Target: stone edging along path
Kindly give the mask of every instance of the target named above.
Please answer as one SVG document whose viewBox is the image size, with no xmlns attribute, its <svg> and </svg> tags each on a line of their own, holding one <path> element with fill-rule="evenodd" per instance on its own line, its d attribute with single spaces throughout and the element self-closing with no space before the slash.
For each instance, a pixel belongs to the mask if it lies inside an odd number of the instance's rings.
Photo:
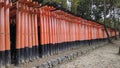
<svg viewBox="0 0 120 68">
<path fill-rule="evenodd" d="M 96 49 L 105 45 L 106 43 L 102 44 L 97 45 L 99 44 L 96 45 L 92 45 L 88 47 L 81 49 L 78 50 L 70 54 L 64 55 L 62 57 L 58 57 L 55 59 L 51 59 L 45 62 L 38 66 L 32 67 L 33 68 L 53 68 L 58 65 L 62 64 L 66 62 L 69 62 L 76 58 L 86 54 L 87 53 L 88 53 Z"/>
</svg>

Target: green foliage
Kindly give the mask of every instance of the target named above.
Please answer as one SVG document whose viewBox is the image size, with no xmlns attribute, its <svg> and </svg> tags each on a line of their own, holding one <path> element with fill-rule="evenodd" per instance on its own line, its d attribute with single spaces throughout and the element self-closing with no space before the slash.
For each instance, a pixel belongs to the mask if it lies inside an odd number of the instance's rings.
<svg viewBox="0 0 120 68">
<path fill-rule="evenodd" d="M 79 15 L 84 18 L 97 21 L 98 22 L 99 22 L 103 23 L 103 19 L 104 7 L 104 0 L 68 0 L 71 1 L 71 5 L 72 3 L 71 8 L 71 12 L 75 13 L 75 14 Z M 120 8 L 120 0 L 106 0 L 106 15 L 107 15 L 117 7 Z M 67 2 L 66 4 L 67 0 L 43 0 L 43 3 L 50 2 L 54 2 L 58 4 L 61 4 L 62 6 L 63 7 L 67 9 L 68 9 Z M 114 21 L 116 20 L 113 20 L 113 16 L 108 18 L 107 19 L 105 25 L 107 25 L 113 27 L 113 25 L 116 23 Z M 94 4 L 94 8 L 93 6 Z"/>
<path fill-rule="evenodd" d="M 72 10 L 71 11 L 76 14 L 78 13 L 77 10 L 77 6 L 78 8 L 79 2 L 82 0 L 78 0 L 74 1 L 76 0 L 71 0 L 72 5 L 71 8 Z"/>
</svg>

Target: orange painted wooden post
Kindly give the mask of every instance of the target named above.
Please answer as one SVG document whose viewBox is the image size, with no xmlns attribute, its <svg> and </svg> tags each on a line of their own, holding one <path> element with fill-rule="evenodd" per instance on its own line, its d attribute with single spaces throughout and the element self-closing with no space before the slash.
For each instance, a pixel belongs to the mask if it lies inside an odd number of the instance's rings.
<svg viewBox="0 0 120 68">
<path fill-rule="evenodd" d="M 83 32 L 82 37 L 83 35 L 83 41 L 85 41 L 85 29 L 84 18 L 83 20 Z"/>
<path fill-rule="evenodd" d="M 52 36 L 51 37 L 52 39 L 51 40 L 52 44 L 51 49 L 52 47 L 51 52 L 52 56 L 54 53 L 54 17 L 53 13 L 55 12 L 51 12 L 51 32 Z"/>
<path fill-rule="evenodd" d="M 79 25 L 78 20 L 76 24 L 77 26 L 77 32 L 76 30 L 77 34 L 77 47 L 79 44 Z"/>
<path fill-rule="evenodd" d="M 28 43 L 29 37 L 29 25 L 28 27 L 29 23 L 29 15 L 28 10 L 29 12 L 29 7 L 26 6 L 25 9 L 26 9 L 25 14 L 25 59 L 27 63 L 29 60 L 29 41 Z"/>
<path fill-rule="evenodd" d="M 93 44 L 90 42 L 92 42 L 91 35 L 91 21 L 87 21 L 89 22 L 88 29 L 89 30 L 88 35 L 89 45 Z"/>
<path fill-rule="evenodd" d="M 66 43 L 67 51 L 69 48 L 69 22 L 68 22 L 66 14 L 65 15 L 66 27 Z"/>
<path fill-rule="evenodd" d="M 82 42 L 82 39 L 83 35 L 82 37 L 83 32 L 83 28 L 82 19 L 81 20 L 81 28 L 80 37 L 80 41 Z M 82 44 L 83 43 L 81 43 L 81 44 Z"/>
<path fill-rule="evenodd" d="M 60 15 L 57 15 L 57 25 L 58 31 L 57 29 L 57 34 L 58 40 L 57 38 L 58 46 L 58 54 L 60 51 Z"/>
<path fill-rule="evenodd" d="M 30 47 L 31 43 L 30 32 L 30 7 L 28 7 L 27 10 L 27 26 L 28 36 L 27 40 L 28 38 L 28 47 L 27 45 L 28 51 L 28 58 L 27 56 L 28 60 L 29 61 L 31 57 L 31 53 L 30 55 L 31 51 Z"/>
<path fill-rule="evenodd" d="M 26 14 L 26 9 L 27 9 L 25 4 L 24 8 L 24 12 L 23 10 L 24 14 L 24 38 L 26 41 L 24 41 L 24 46 L 25 44 L 24 51 L 24 61 L 26 61 L 27 56 L 26 58 L 27 52 L 26 51 L 27 45 L 27 40 L 28 42 L 27 35 L 27 27 L 26 29 L 27 24 L 26 19 L 27 21 Z"/>
<path fill-rule="evenodd" d="M 6 66 L 10 65 L 11 61 L 11 57 L 10 48 L 10 26 L 9 17 L 10 9 L 9 9 L 11 5 L 9 0 L 7 0 L 3 3 L 5 3 L 5 11 L 4 9 L 5 13 L 5 51 L 6 49 L 5 54 L 5 62 Z"/>
<path fill-rule="evenodd" d="M 71 41 L 72 43 L 71 38 L 71 21 L 70 23 L 69 19 L 67 19 L 69 23 L 69 43 L 70 41 L 69 46 L 69 50 L 71 47 Z"/>
<path fill-rule="evenodd" d="M 93 37 L 94 35 L 94 41 L 96 38 L 96 29 L 94 24 L 94 30 L 93 33 L 94 31 Z"/>
<path fill-rule="evenodd" d="M 43 19 L 44 23 L 43 21 L 44 27 L 44 36 L 45 34 L 44 39 L 45 37 L 44 43 L 45 41 L 44 46 L 44 57 L 48 56 L 47 55 L 47 23 L 46 12 L 44 8 L 43 12 L 43 16 L 44 20 Z M 45 7 L 46 7 L 46 6 L 45 5 Z"/>
<path fill-rule="evenodd" d="M 93 25 L 93 39 L 95 40 L 96 33 L 96 29 L 94 23 Z"/>
<path fill-rule="evenodd" d="M 48 34 L 49 39 L 48 52 L 49 57 L 51 54 L 51 40 L 52 42 L 51 37 L 51 10 L 53 10 L 53 7 L 49 6 L 48 7 L 48 11 L 49 9 L 48 14 L 48 28 L 49 36 Z"/>
<path fill-rule="evenodd" d="M 76 36 L 75 34 L 76 38 L 76 39 L 75 42 L 76 40 L 76 44 L 77 46 L 78 38 L 78 32 L 77 28 L 78 30 L 78 25 L 76 21 L 75 23 L 76 27 L 75 25 Z"/>
<path fill-rule="evenodd" d="M 59 40 L 58 42 L 59 38 L 58 35 L 59 29 L 58 22 L 59 24 L 58 17 L 59 19 L 58 15 L 59 16 L 56 12 L 56 52 L 58 55 L 58 46 Z"/>
<path fill-rule="evenodd" d="M 92 45 L 92 24 L 91 26 L 92 23 L 90 21 L 90 42 L 91 40 L 90 44 Z"/>
<path fill-rule="evenodd" d="M 65 19 L 65 15 L 64 16 L 64 17 L 63 21 L 64 19 L 65 29 L 64 28 L 65 32 L 64 30 L 65 35 L 64 33 L 65 37 L 64 45 L 65 47 L 65 51 L 67 48 L 67 43 L 66 45 L 67 39 L 67 23 Z"/>
<path fill-rule="evenodd" d="M 63 37 L 64 37 L 64 40 L 63 40 L 63 46 L 65 51 L 66 50 L 66 45 L 65 44 L 66 43 L 66 22 L 65 22 L 65 19 L 63 19 L 63 26 L 65 26 L 63 27 Z M 64 17 L 63 17 L 64 18 Z"/>
<path fill-rule="evenodd" d="M 50 51 L 50 29 L 49 25 L 50 27 L 49 23 L 50 25 L 49 18 L 49 14 L 50 10 L 48 5 L 46 8 L 46 17 L 47 23 L 46 21 L 47 25 L 47 56 L 51 55 L 50 54 L 49 49 Z"/>
<path fill-rule="evenodd" d="M 77 19 L 79 18 L 75 19 L 79 21 L 77 21 L 78 25 L 78 47 L 80 44 L 80 31 L 81 33 L 80 28 L 80 23 L 79 19 Z"/>
<path fill-rule="evenodd" d="M 69 29 L 69 23 L 71 23 L 67 20 L 67 16 L 66 18 L 67 26 L 67 49 L 69 49 L 69 41 L 70 43 L 69 38 L 70 34 Z"/>
<path fill-rule="evenodd" d="M 91 26 L 92 22 L 90 20 L 90 43 L 92 46 L 92 37 L 91 39 L 92 35 L 92 24 Z"/>
<path fill-rule="evenodd" d="M 81 34 L 80 36 L 81 32 L 81 18 L 78 18 L 79 22 L 78 21 L 79 25 L 79 29 L 78 27 L 79 31 L 79 45 L 81 45 Z"/>
<path fill-rule="evenodd" d="M 82 18 L 82 33 L 81 36 L 83 42 L 84 40 L 84 26 L 83 22 L 84 22 Z"/>
<path fill-rule="evenodd" d="M 66 46 L 68 51 L 69 47 L 69 43 L 68 45 L 69 39 L 69 23 L 66 16 L 65 15 L 66 25 Z"/>
<path fill-rule="evenodd" d="M 40 12 L 40 34 L 41 32 L 40 37 L 40 42 L 42 51 L 40 56 L 43 57 L 44 53 L 44 42 L 45 38 L 44 35 L 45 37 L 44 32 L 44 22 L 43 13 L 43 9 L 41 7 Z"/>
<path fill-rule="evenodd" d="M 90 33 L 90 21 L 88 21 L 89 25 L 88 23 L 88 37 L 89 45 L 91 45 Z"/>
<path fill-rule="evenodd" d="M 33 14 L 33 8 L 31 6 L 30 14 L 31 22 L 30 26 L 31 24 L 30 28 L 31 26 L 31 34 L 30 32 L 31 36 L 31 60 L 34 60 L 34 27 Z"/>
<path fill-rule="evenodd" d="M 75 20 L 74 18 L 74 23 L 75 27 L 74 25 L 75 33 L 75 46 L 76 48 L 77 38 L 77 25 Z"/>
<path fill-rule="evenodd" d="M 61 46 L 60 44 L 61 50 L 62 52 L 63 48 L 62 49 L 63 45 L 62 42 L 63 44 L 63 27 L 62 22 L 63 24 L 62 16 L 60 16 L 60 40 Z"/>
<path fill-rule="evenodd" d="M 37 15 L 37 9 L 34 11 L 36 12 L 34 16 L 34 20 L 35 24 L 34 22 L 35 30 L 35 48 L 36 58 L 40 57 L 39 56 L 39 50 L 38 37 L 38 28 Z"/>
<path fill-rule="evenodd" d="M 100 40 L 102 40 L 102 29 L 100 25 Z"/>
<path fill-rule="evenodd" d="M 55 22 L 55 28 L 56 34 L 55 32 L 56 36 L 56 41 L 55 45 L 56 55 L 58 52 L 58 48 L 57 50 L 58 46 L 57 48 L 58 44 L 58 26 L 57 28 L 58 20 L 57 22 L 58 18 L 58 14 L 56 13 L 55 12 L 56 17 Z"/>
<path fill-rule="evenodd" d="M 65 15 L 66 25 L 66 46 L 68 51 L 69 47 L 69 43 L 68 45 L 69 40 L 68 42 L 69 38 L 69 23 L 66 16 Z"/>
<path fill-rule="evenodd" d="M 28 42 L 27 33 L 28 35 L 27 30 L 27 16 L 26 18 L 27 14 L 27 11 L 26 13 L 27 8 L 25 4 L 23 8 L 24 18 L 24 41 L 25 39 L 24 44 L 24 62 L 26 62 L 28 57 L 27 56 L 28 52 L 27 54 L 27 49 L 28 43 L 27 45 Z"/>
<path fill-rule="evenodd" d="M 35 29 L 34 22 L 35 24 L 34 17 L 34 9 L 32 7 L 31 14 L 31 27 L 32 39 L 32 58 L 35 59 Z"/>
<path fill-rule="evenodd" d="M 77 35 L 77 47 L 79 44 L 78 45 L 79 40 L 79 25 L 78 21 L 76 21 L 77 31 L 76 29 Z"/>
<path fill-rule="evenodd" d="M 65 23 L 63 17 L 62 20 L 62 38 L 63 38 L 62 42 L 63 46 L 62 45 L 63 49 L 64 51 L 65 49 L 65 45 L 64 44 L 66 36 L 65 35 Z"/>
<path fill-rule="evenodd" d="M 94 37 L 96 41 L 97 36 L 96 38 L 97 34 L 97 31 L 96 24 L 94 30 L 95 28 L 95 36 Z"/>
<path fill-rule="evenodd" d="M 66 43 L 67 51 L 69 49 L 68 44 L 69 40 L 68 42 L 69 36 L 69 29 L 68 31 L 69 27 L 69 23 L 67 19 L 66 18 L 68 17 L 65 17 L 66 23 Z"/>
<path fill-rule="evenodd" d="M 53 54 L 57 53 L 55 51 L 55 49 L 56 37 L 55 32 L 55 12 L 53 12 L 53 19 L 52 23 L 53 31 Z"/>
<path fill-rule="evenodd" d="M 96 27 L 94 23 L 94 40 L 96 40 Z"/>
<path fill-rule="evenodd" d="M 69 43 L 69 50 L 71 46 L 71 41 L 72 43 L 71 38 L 71 22 L 67 19 L 69 23 L 68 30 L 69 37 L 68 35 L 69 39 L 68 41 Z"/>
<path fill-rule="evenodd" d="M 29 45 L 29 59 L 32 60 L 32 35 L 31 24 L 32 26 L 31 22 L 32 18 L 31 20 L 31 8 L 29 8 L 29 16 L 28 14 L 29 18 L 29 25 L 28 23 L 29 33 L 28 31 L 29 35 L 28 34 L 29 38 L 28 41 Z"/>
<path fill-rule="evenodd" d="M 55 27 L 55 54 L 57 54 L 57 13 L 55 13 L 55 23 L 54 21 Z"/>
<path fill-rule="evenodd" d="M 83 31 L 84 35 L 83 33 L 83 39 L 85 42 L 83 43 L 86 43 L 86 28 L 85 19 L 83 24 L 84 28 Z"/>
<path fill-rule="evenodd" d="M 44 23 L 43 21 L 44 27 L 44 35 L 45 33 L 44 39 L 45 37 L 44 43 L 45 41 L 44 46 L 44 57 L 47 57 L 47 17 L 46 13 L 47 15 L 45 7 L 46 7 L 48 6 L 44 6 L 43 9 L 43 15 L 44 21 L 43 19 Z"/>
<path fill-rule="evenodd" d="M 52 16 L 50 10 L 48 13 L 48 18 L 49 24 L 48 22 L 49 26 L 49 54 L 52 55 L 52 24 L 51 26 L 52 22 Z M 51 9 L 51 7 L 48 8 Z"/>
<path fill-rule="evenodd" d="M 96 24 L 95 27 L 95 38 L 97 42 L 98 33 L 98 29 Z"/>
<path fill-rule="evenodd" d="M 89 39 L 91 43 L 91 25 L 89 23 Z"/>
<path fill-rule="evenodd" d="M 4 16 L 4 8 L 5 10 L 4 6 L 0 5 L 0 67 L 6 66 L 5 65 L 5 56 L 4 58 L 5 54 L 5 22 L 4 19 L 5 21 Z M 2 3 L 4 3 L 3 1 Z"/>
<path fill-rule="evenodd" d="M 60 52 L 62 50 L 61 45 L 62 41 L 61 40 L 61 14 L 59 17 L 59 44 L 60 42 L 59 46 Z"/>
<path fill-rule="evenodd" d="M 64 35 L 64 26 L 63 17 L 61 15 L 61 41 L 62 45 L 60 46 L 62 46 L 62 50 L 64 50 L 64 46 L 63 43 L 65 38 Z"/>
<path fill-rule="evenodd" d="M 55 11 L 54 16 L 55 14 L 54 24 L 55 36 L 55 45 L 54 43 L 55 49 L 54 47 L 55 51 L 55 54 L 57 54 L 57 47 L 56 49 L 57 45 L 57 26 L 56 28 L 57 20 L 57 15 Z"/>
<path fill-rule="evenodd" d="M 47 6 L 47 11 L 46 9 L 47 15 L 47 33 L 48 31 L 47 36 L 48 38 L 47 43 L 48 41 L 47 48 L 47 56 L 50 56 L 50 44 L 51 46 L 50 39 L 50 34 L 51 36 L 50 27 L 50 19 L 49 21 L 50 17 L 50 13 L 49 15 L 50 10 L 50 6 Z"/>
<path fill-rule="evenodd" d="M 21 62 L 24 63 L 24 52 L 25 48 L 24 50 L 25 46 L 25 32 L 24 34 L 25 30 L 24 27 L 25 29 L 25 24 L 24 19 L 25 21 L 25 15 L 23 10 L 21 10 Z M 24 6 L 25 5 L 22 5 L 22 9 Z"/>
<path fill-rule="evenodd" d="M 53 30 L 53 12 L 50 12 L 51 18 L 50 16 L 51 21 L 50 19 L 51 24 L 50 22 L 50 27 L 51 31 L 50 29 L 51 33 L 51 38 L 50 36 L 51 40 L 51 55 L 53 55 L 53 45 L 54 37 L 53 33 L 54 35 Z"/>
<path fill-rule="evenodd" d="M 98 28 L 96 23 L 96 42 L 98 39 L 98 32 L 99 34 Z"/>
<path fill-rule="evenodd" d="M 82 25 L 81 22 L 81 18 L 77 19 L 79 20 L 79 25 L 80 23 L 79 28 L 79 40 L 81 46 L 81 31 L 82 33 L 81 29 Z"/>
<path fill-rule="evenodd" d="M 86 38 L 88 45 L 90 45 L 89 42 L 90 44 L 89 36 L 89 21 L 87 21 L 88 24 L 86 24 L 87 29 L 85 30 L 87 30 L 86 32 L 87 36 L 86 34 L 87 37 Z"/>
<path fill-rule="evenodd" d="M 46 46 L 46 56 L 50 55 L 49 54 L 48 52 L 49 42 L 49 33 L 48 20 L 48 10 L 49 12 L 48 7 L 47 5 L 45 9 L 46 15 L 46 39 L 47 37 L 46 43 L 47 41 Z"/>
<path fill-rule="evenodd" d="M 17 6 L 16 17 L 16 55 L 17 53 L 16 58 L 16 64 L 20 64 L 21 56 L 20 52 L 21 54 L 21 12 L 17 9 L 19 8 L 19 4 L 17 2 Z"/>
<path fill-rule="evenodd" d="M 46 33 L 45 20 L 45 12 L 43 8 L 41 10 L 42 14 L 41 19 L 42 17 L 41 24 L 41 28 L 42 30 L 40 31 L 44 31 L 41 33 L 43 33 L 43 37 L 40 38 L 43 38 L 42 45 L 42 56 L 44 59 L 45 55 L 45 50 L 46 38 Z"/>
<path fill-rule="evenodd" d="M 74 24 L 73 22 L 74 26 L 74 47 L 76 47 L 77 39 L 77 34 L 76 30 L 77 26 L 74 18 Z"/>
<path fill-rule="evenodd" d="M 56 22 L 57 32 L 57 53 L 59 53 L 59 16 L 61 16 L 57 14 L 57 20 L 56 18 L 57 24 Z"/>
<path fill-rule="evenodd" d="M 88 42 L 86 42 L 88 45 L 89 37 L 89 24 L 87 20 L 86 22 L 86 41 Z M 87 23 L 88 23 L 88 24 L 87 25 Z"/>
<path fill-rule="evenodd" d="M 74 44 L 75 39 L 74 35 L 75 36 L 74 24 L 73 20 L 72 22 L 72 32 L 73 38 L 72 36 L 72 41 Z M 73 45 L 72 46 L 73 48 Z"/>
<path fill-rule="evenodd" d="M 98 43 L 99 35 L 99 29 L 97 25 L 96 28 L 96 39 Z"/>
<path fill-rule="evenodd" d="M 89 23 L 85 25 L 87 25 L 87 41 L 90 42 L 89 38 L 90 34 L 90 26 L 88 25 L 90 25 L 89 21 L 86 22 Z"/>
<path fill-rule="evenodd" d="M 93 36 L 94 32 L 94 30 L 93 21 L 91 25 L 92 31 L 92 42 L 94 42 L 94 34 Z"/>
<path fill-rule="evenodd" d="M 74 19 L 72 23 L 73 25 L 73 48 L 75 45 L 74 46 L 75 43 L 75 35 L 76 37 L 75 32 L 75 28 Z"/>
<path fill-rule="evenodd" d="M 73 23 L 75 22 L 71 21 L 72 27 L 72 36 L 73 34 L 71 41 L 72 39 L 72 46 L 73 48 L 74 40 L 75 40 L 74 35 L 75 35 L 74 32 L 75 31 L 74 28 L 74 24 Z"/>
<path fill-rule="evenodd" d="M 83 40 L 86 41 L 86 28 L 85 19 L 83 25 L 84 26 L 83 33 L 84 33 L 83 36 Z M 86 42 L 85 41 L 85 43 L 86 43 Z"/>
</svg>

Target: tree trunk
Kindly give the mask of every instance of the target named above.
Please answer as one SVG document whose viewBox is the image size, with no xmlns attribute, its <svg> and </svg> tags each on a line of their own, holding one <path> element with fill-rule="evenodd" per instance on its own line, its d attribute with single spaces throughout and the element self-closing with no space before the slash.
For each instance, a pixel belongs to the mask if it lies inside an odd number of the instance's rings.
<svg viewBox="0 0 120 68">
<path fill-rule="evenodd" d="M 112 42 L 109 35 L 106 25 L 106 0 L 104 0 L 104 26 L 107 37 L 108 43 L 112 43 Z"/>
<path fill-rule="evenodd" d="M 105 30 L 107 37 L 108 43 L 112 43 L 112 42 L 109 35 L 108 31 L 106 26 L 104 25 Z"/>
</svg>

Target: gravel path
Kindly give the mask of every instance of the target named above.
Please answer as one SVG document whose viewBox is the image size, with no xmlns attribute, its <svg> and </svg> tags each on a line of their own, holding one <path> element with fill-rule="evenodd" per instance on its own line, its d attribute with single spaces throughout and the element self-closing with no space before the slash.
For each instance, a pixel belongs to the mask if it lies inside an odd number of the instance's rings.
<svg viewBox="0 0 120 68">
<path fill-rule="evenodd" d="M 97 49 L 85 55 L 79 57 L 72 61 L 68 63 L 65 63 L 56 67 L 57 68 L 120 68 L 120 55 L 118 55 L 119 45 L 120 47 L 120 41 L 116 41 L 115 44 L 108 44 L 108 45 Z"/>
</svg>

